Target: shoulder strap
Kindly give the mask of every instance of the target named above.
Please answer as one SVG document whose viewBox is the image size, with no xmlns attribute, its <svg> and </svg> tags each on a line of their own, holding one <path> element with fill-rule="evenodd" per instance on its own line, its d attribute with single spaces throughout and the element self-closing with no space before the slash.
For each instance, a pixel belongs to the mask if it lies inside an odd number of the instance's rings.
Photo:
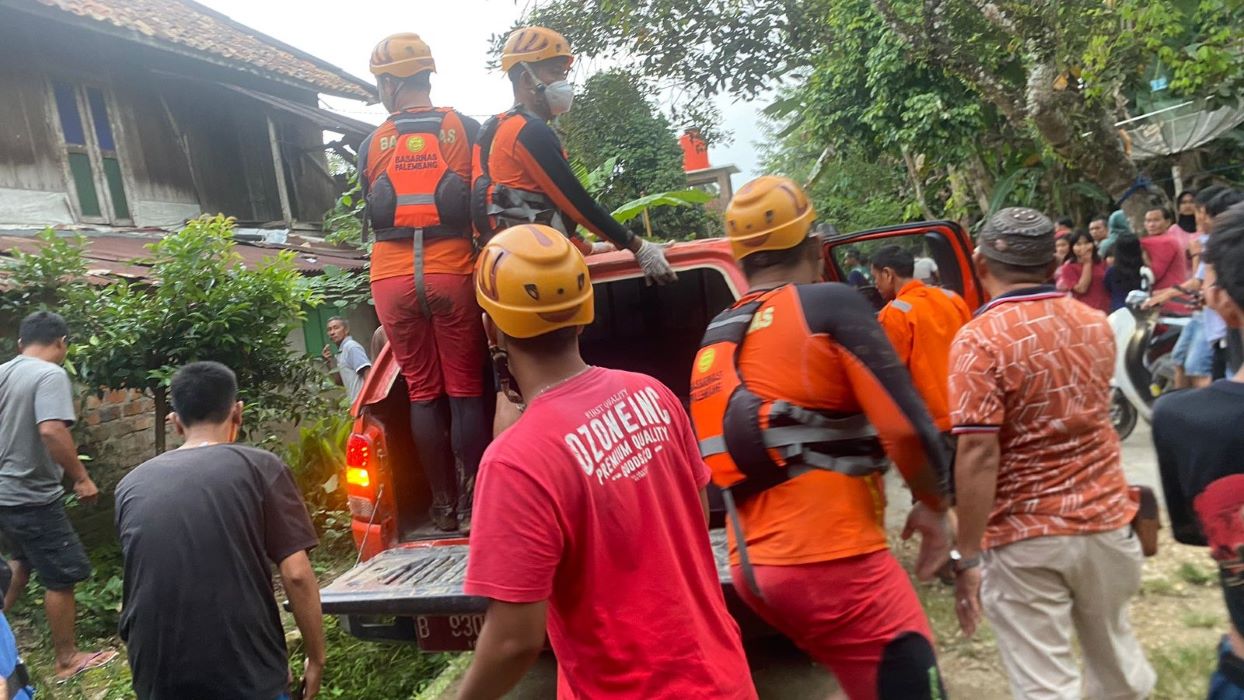
<svg viewBox="0 0 1244 700">
<path fill-rule="evenodd" d="M 484 124 L 479 133 L 477 143 L 480 150 L 480 156 L 479 161 L 480 173 L 483 177 L 490 178 L 489 167 L 489 161 L 492 144 L 502 120 L 505 114 L 492 117 Z"/>
</svg>

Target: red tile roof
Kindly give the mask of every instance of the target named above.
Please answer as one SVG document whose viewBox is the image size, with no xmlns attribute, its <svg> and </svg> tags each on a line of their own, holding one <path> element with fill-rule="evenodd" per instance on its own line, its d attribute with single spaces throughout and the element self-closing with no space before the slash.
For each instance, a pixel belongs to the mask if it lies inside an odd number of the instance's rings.
<svg viewBox="0 0 1244 700">
<path fill-rule="evenodd" d="M 191 0 L 37 0 L 40 4 L 92 21 L 133 33 L 132 39 L 198 55 L 207 60 L 302 84 L 319 92 L 364 100 L 375 100 L 374 88 L 368 83 L 326 62 L 234 21 L 228 17 Z"/>
</svg>

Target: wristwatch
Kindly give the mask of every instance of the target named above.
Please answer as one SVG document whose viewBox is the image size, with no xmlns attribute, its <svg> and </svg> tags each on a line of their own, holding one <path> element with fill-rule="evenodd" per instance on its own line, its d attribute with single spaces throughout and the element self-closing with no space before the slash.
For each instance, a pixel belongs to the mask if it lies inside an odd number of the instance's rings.
<svg viewBox="0 0 1244 700">
<path fill-rule="evenodd" d="M 981 558 L 979 555 L 972 557 L 965 557 L 956 549 L 952 549 L 949 554 L 952 570 L 957 574 L 973 568 L 978 567 L 981 563 Z"/>
</svg>

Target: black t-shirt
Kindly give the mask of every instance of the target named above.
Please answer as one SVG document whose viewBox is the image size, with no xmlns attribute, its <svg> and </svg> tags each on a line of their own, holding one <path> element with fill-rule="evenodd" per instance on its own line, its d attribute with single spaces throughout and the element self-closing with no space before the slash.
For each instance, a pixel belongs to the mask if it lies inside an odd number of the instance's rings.
<svg viewBox="0 0 1244 700">
<path fill-rule="evenodd" d="M 1156 402 L 1153 414 L 1153 435 L 1167 508 L 1174 537 L 1180 543 L 1205 546 L 1206 542 L 1193 508 L 1193 500 L 1212 482 L 1225 476 L 1244 472 L 1244 383 L 1220 379 L 1207 388 L 1182 391 L 1163 396 Z"/>
<path fill-rule="evenodd" d="M 167 452 L 133 469 L 116 489 L 116 518 L 124 559 L 124 605 L 120 619 L 120 635 L 127 644 L 134 688 L 141 700 L 272 700 L 287 691 L 288 671 L 287 653 L 272 582 L 272 565 L 317 543 L 316 535 L 289 469 L 270 452 L 237 445 L 217 445 Z"/>
</svg>

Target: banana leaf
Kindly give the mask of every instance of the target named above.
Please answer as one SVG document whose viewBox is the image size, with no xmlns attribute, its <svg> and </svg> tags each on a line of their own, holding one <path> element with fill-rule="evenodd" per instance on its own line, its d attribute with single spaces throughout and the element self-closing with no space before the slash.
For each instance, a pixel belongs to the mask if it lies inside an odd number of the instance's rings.
<svg viewBox="0 0 1244 700">
<path fill-rule="evenodd" d="M 662 192 L 639 198 L 626 203 L 614 210 L 611 215 L 619 222 L 624 223 L 642 214 L 645 209 L 663 206 L 692 206 L 705 203 L 713 199 L 713 195 L 702 190 L 692 188 L 683 190 Z"/>
</svg>

